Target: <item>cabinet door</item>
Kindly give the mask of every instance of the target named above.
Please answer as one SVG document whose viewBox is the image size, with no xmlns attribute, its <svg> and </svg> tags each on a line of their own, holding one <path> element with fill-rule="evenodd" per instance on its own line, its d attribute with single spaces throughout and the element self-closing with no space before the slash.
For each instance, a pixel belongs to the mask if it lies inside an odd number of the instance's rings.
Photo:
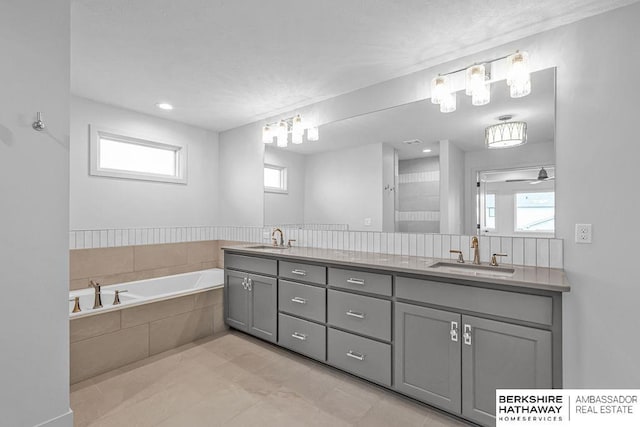
<svg viewBox="0 0 640 427">
<path fill-rule="evenodd" d="M 469 316 L 462 316 L 462 363 L 463 415 L 484 425 L 495 425 L 495 389 L 528 389 L 552 387 L 552 368 L 551 333 L 547 331 Z"/>
<path fill-rule="evenodd" d="M 248 302 L 249 304 L 248 292 L 245 288 L 245 282 L 248 277 L 247 273 L 225 270 L 225 312 L 226 323 L 232 327 L 244 331 L 248 331 L 249 317 L 249 313 Z"/>
<path fill-rule="evenodd" d="M 461 413 L 461 379 L 460 314 L 401 303 L 395 303 L 395 389 L 424 402 L 438 406 L 450 412 Z M 450 331 L 457 330 L 455 334 Z"/>
<path fill-rule="evenodd" d="M 273 342 L 277 342 L 277 279 L 251 274 L 248 277 L 250 281 L 248 294 L 250 299 L 249 308 L 250 312 L 248 332 L 263 339 Z"/>
</svg>

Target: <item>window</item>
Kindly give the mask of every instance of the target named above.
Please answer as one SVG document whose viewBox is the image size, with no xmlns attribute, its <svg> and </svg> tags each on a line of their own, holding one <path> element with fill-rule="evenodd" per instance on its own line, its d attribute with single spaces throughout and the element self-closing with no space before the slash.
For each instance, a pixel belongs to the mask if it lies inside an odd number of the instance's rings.
<svg viewBox="0 0 640 427">
<path fill-rule="evenodd" d="M 515 231 L 520 232 L 553 233 L 555 226 L 555 220 L 554 216 L 555 208 L 555 192 L 536 192 L 532 193 L 515 193 Z"/>
<path fill-rule="evenodd" d="M 274 165 L 264 164 L 264 186 L 265 192 L 287 193 L 287 169 L 284 167 Z"/>
<path fill-rule="evenodd" d="M 156 181 L 186 184 L 186 146 L 171 145 L 125 135 L 121 132 L 110 131 L 92 126 L 90 146 L 90 175 Z"/>
</svg>

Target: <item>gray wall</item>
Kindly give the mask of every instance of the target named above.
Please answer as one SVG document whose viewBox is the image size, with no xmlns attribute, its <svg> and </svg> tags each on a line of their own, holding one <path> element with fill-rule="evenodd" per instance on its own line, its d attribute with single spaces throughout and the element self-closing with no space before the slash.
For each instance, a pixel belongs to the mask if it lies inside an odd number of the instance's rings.
<svg viewBox="0 0 640 427">
<path fill-rule="evenodd" d="M 3 199 L 0 214 L 0 283 L 3 292 L 0 301 L 0 424 L 8 426 L 34 426 L 50 421 L 57 426 L 72 426 L 72 416 L 69 409 L 68 260 L 69 233 L 69 142 L 70 13 L 68 0 L 3 0 L 0 7 L 0 49 L 3 59 L 0 69 L 1 92 L 0 113 L 0 194 Z M 43 112 L 47 130 L 37 133 L 31 127 L 37 111 Z"/>
<path fill-rule="evenodd" d="M 305 223 L 334 224 L 347 224 L 351 230 L 382 231 L 382 211 L 383 207 L 382 196 L 382 143 L 376 143 L 333 152 L 318 153 L 306 157 L 305 198 Z M 371 218 L 371 226 L 364 226 L 364 218 Z"/>
<path fill-rule="evenodd" d="M 447 234 L 462 234 L 463 230 L 464 188 L 464 153 L 451 141 L 444 140 L 440 142 L 441 187 L 441 212 L 440 233 Z"/>
<path fill-rule="evenodd" d="M 499 56 L 520 49 L 530 52 L 533 71 L 557 66 L 557 127 L 556 150 L 557 182 L 557 237 L 565 239 L 564 266 L 573 290 L 564 299 L 564 366 L 565 388 L 637 388 L 640 383 L 640 366 L 636 361 L 640 346 L 637 340 L 637 303 L 640 299 L 637 271 L 631 263 L 619 261 L 625 255 L 633 257 L 640 235 L 633 225 L 640 207 L 634 186 L 640 147 L 637 143 L 635 95 L 639 90 L 636 70 L 640 68 L 640 59 L 635 41 L 640 39 L 640 3 L 443 64 L 406 76 L 346 94 L 296 111 L 303 115 L 319 117 L 319 124 L 429 97 L 429 82 L 432 77 L 490 57 Z M 260 138 L 261 122 L 221 134 L 221 164 L 245 163 L 261 173 L 262 153 Z M 261 198 L 262 176 L 252 181 L 249 176 L 233 185 L 227 194 L 240 193 L 242 198 L 228 203 L 228 215 L 244 225 L 261 225 L 261 215 L 250 217 L 244 214 L 242 200 Z M 572 242 L 575 223 L 593 223 L 593 245 L 579 245 Z M 236 151 L 248 155 L 241 159 L 227 158 L 231 151 L 223 153 L 222 141 L 249 145 Z M 497 66 L 493 77 L 505 77 Z"/>
<path fill-rule="evenodd" d="M 77 97 L 71 97 L 71 118 L 70 225 L 72 230 L 119 228 L 185 226 L 198 226 L 215 224 L 217 219 L 218 187 L 218 134 L 214 132 Z M 159 142 L 187 144 L 187 185 L 179 184 L 89 176 L 89 125 L 95 125 Z"/>
</svg>

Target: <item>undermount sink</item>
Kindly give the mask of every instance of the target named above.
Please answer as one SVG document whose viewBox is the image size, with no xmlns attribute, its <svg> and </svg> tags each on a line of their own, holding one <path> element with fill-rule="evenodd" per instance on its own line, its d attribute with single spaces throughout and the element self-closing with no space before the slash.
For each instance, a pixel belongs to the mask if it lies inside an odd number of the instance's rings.
<svg viewBox="0 0 640 427">
<path fill-rule="evenodd" d="M 287 246 L 283 246 L 263 245 L 259 245 L 257 246 L 251 246 L 247 248 L 252 249 L 268 249 L 285 250 L 291 248 Z"/>
<path fill-rule="evenodd" d="M 443 262 L 437 262 L 432 265 L 429 268 L 439 271 L 444 272 L 468 275 L 476 276 L 499 277 L 511 277 L 515 272 L 514 268 L 485 265 L 455 263 Z"/>
</svg>

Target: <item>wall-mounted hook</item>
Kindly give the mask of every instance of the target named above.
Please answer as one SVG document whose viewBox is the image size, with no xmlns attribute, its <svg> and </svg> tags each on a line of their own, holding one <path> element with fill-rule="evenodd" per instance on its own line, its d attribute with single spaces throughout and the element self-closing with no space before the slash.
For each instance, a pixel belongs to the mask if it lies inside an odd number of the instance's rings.
<svg viewBox="0 0 640 427">
<path fill-rule="evenodd" d="M 43 131 L 45 128 L 46 127 L 43 121 L 42 120 L 42 114 L 41 112 L 37 112 L 37 118 L 35 122 L 33 122 L 32 126 L 34 130 L 39 131 Z"/>
</svg>

